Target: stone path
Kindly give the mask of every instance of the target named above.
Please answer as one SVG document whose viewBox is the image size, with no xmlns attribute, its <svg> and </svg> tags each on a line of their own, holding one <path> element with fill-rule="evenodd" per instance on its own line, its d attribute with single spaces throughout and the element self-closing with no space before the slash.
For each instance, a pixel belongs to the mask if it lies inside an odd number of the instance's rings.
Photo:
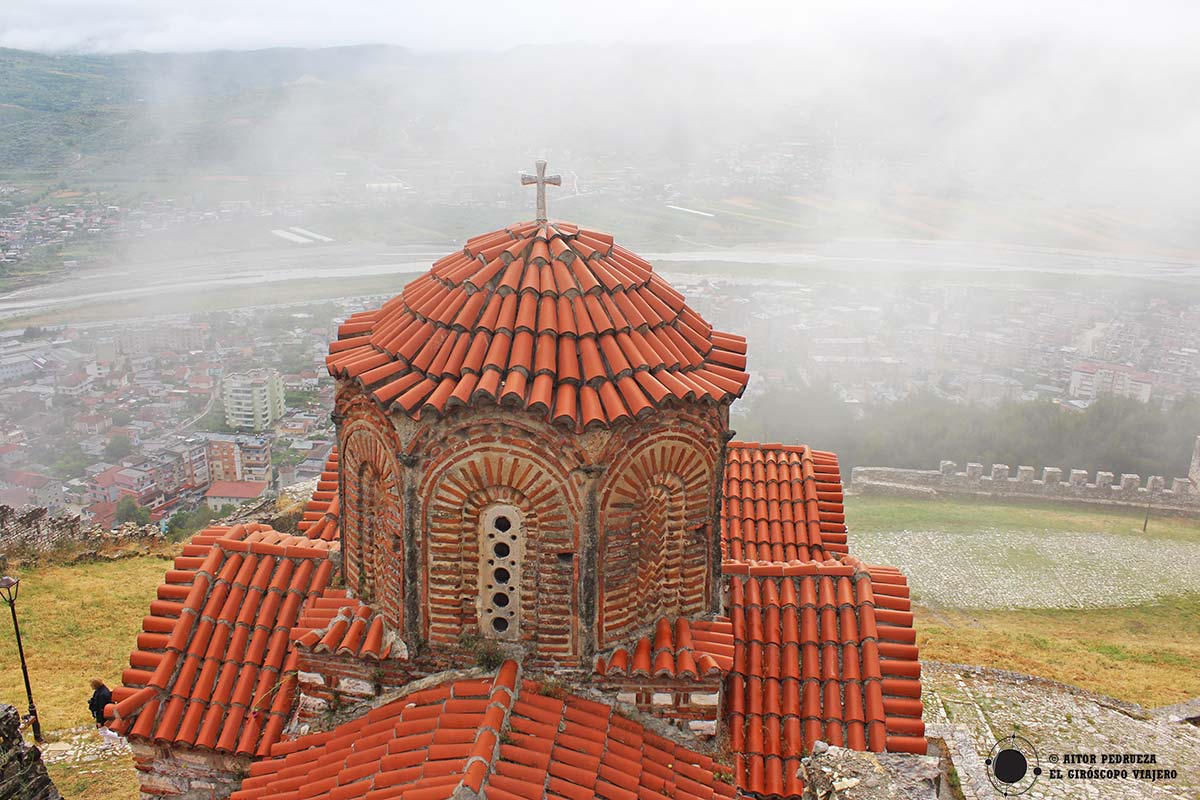
<svg viewBox="0 0 1200 800">
<path fill-rule="evenodd" d="M 896 565 L 906 574 L 915 597 L 922 604 L 972 608 L 1078 608 L 1132 605 L 1153 601 L 1158 597 L 1200 590 L 1200 542 L 1094 533 L 984 531 L 965 533 L 906 531 L 852 533 L 851 545 L 856 555 L 868 563 Z"/>
<path fill-rule="evenodd" d="M 990 782 L 985 762 L 997 741 L 1015 733 L 1035 746 L 1043 773 L 1021 797 L 1035 799 L 1087 800 L 1105 798 L 1158 800 L 1200 797 L 1200 728 L 1142 708 L 1051 681 L 1017 673 L 923 661 L 922 683 L 928 736 L 945 739 L 967 800 L 980 800 L 1005 796 Z M 1072 778 L 1050 779 L 1050 769 L 1125 769 L 1129 775 L 1123 779 Z M 1150 765 L 1102 765 L 1102 754 L 1154 754 L 1157 763 Z M 1176 770 L 1176 777 L 1152 781 L 1134 778 L 1133 769 Z M 1096 764 L 1066 764 L 1066 754 L 1095 755 Z"/>
<path fill-rule="evenodd" d="M 86 764 L 110 758 L 129 756 L 130 749 L 125 739 L 117 736 L 102 736 L 95 726 L 81 726 L 52 732 L 47 735 L 48 743 L 40 747 L 43 760 L 47 765 L 65 764 L 84 769 Z"/>
</svg>

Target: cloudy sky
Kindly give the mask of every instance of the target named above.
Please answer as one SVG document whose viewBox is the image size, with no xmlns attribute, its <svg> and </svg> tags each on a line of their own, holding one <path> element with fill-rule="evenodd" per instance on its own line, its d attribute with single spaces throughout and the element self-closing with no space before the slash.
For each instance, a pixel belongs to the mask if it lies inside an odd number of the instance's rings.
<svg viewBox="0 0 1200 800">
<path fill-rule="evenodd" d="M 584 2 L 573 0 L 454 0 L 450 2 L 427 0 L 56 0 L 3 0 L 0 4 L 0 46 L 40 50 L 129 51 L 184 51 L 292 46 L 313 47 L 368 43 L 386 43 L 431 50 L 504 49 L 529 44 L 584 42 L 681 41 L 702 42 L 811 40 L 815 36 L 853 37 L 856 41 L 890 37 L 951 38 L 1014 36 L 1049 37 L 1120 43 L 1186 46 L 1200 27 L 1200 5 L 1190 0 L 929 0 L 852 2 L 847 0 L 674 0 L 611 0 Z"/>
</svg>

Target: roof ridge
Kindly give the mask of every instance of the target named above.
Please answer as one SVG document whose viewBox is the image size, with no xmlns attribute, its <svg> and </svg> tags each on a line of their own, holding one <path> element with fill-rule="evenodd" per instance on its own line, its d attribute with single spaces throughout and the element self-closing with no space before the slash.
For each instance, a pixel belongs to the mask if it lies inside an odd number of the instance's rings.
<svg viewBox="0 0 1200 800">
<path fill-rule="evenodd" d="M 476 732 L 459 787 L 471 792 L 477 797 L 485 797 L 484 791 L 500 756 L 500 744 L 508 728 L 511 713 L 523 685 L 521 678 L 522 668 L 518 662 L 510 659 L 504 662 L 497 671 L 482 722 Z M 454 797 L 460 796 L 456 790 Z"/>
</svg>

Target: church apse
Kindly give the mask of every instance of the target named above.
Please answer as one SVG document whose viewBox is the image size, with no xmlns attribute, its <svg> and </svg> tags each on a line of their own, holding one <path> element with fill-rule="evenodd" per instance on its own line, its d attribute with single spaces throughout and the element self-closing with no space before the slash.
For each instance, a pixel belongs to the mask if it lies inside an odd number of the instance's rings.
<svg viewBox="0 0 1200 800">
<path fill-rule="evenodd" d="M 578 660 L 582 651 L 578 621 L 580 610 L 580 497 L 564 462 L 571 462 L 570 451 L 553 431 L 506 424 L 490 415 L 481 415 L 469 426 L 453 431 L 438 430 L 439 443 L 419 469 L 423 476 L 418 493 L 424 499 L 419 526 L 428 532 L 422 557 L 428 579 L 424 603 L 429 645 L 454 646 L 465 634 L 521 649 L 534 658 L 558 663 Z"/>
<path fill-rule="evenodd" d="M 608 469 L 600 495 L 600 535 L 598 559 L 600 566 L 598 644 L 601 650 L 648 628 L 660 617 L 699 614 L 716 610 L 712 597 L 716 573 L 714 540 L 716 513 L 716 487 L 719 483 L 721 431 L 724 427 L 718 413 L 665 412 L 654 418 L 652 424 L 631 429 L 631 441 L 618 437 L 622 448 Z"/>
<path fill-rule="evenodd" d="M 361 401 L 352 403 L 343 419 L 339 436 L 344 514 L 343 541 L 343 575 L 345 587 L 363 601 L 371 604 L 382 613 L 391 630 L 398 634 L 404 632 L 404 524 L 401 475 L 395 452 L 399 445 L 384 415 L 370 403 Z"/>
</svg>

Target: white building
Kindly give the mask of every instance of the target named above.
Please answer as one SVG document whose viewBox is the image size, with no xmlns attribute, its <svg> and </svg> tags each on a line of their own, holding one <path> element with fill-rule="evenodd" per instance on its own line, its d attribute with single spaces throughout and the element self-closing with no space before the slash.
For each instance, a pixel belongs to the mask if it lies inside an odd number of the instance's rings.
<svg viewBox="0 0 1200 800">
<path fill-rule="evenodd" d="M 227 424 L 231 427 L 244 430 L 261 431 L 270 429 L 284 414 L 284 390 L 282 378 L 275 369 L 258 369 L 243 373 L 236 373 L 226 376 L 222 383 L 222 396 Z"/>
</svg>

